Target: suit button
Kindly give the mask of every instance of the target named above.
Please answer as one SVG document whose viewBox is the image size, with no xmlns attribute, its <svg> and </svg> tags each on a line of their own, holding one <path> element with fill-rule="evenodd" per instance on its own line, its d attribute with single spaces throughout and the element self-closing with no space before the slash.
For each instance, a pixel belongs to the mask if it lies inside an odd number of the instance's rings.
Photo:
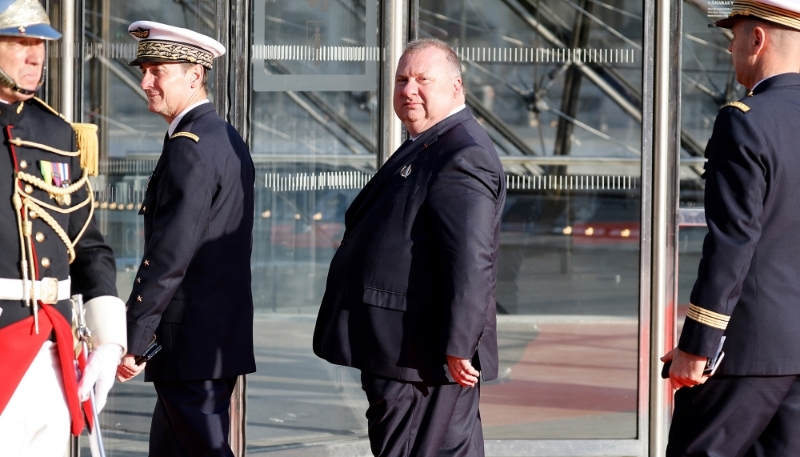
<svg viewBox="0 0 800 457">
<path fill-rule="evenodd" d="M 33 191 L 33 187 L 30 185 L 26 185 L 24 188 L 24 192 L 28 194 L 31 194 Z"/>
<path fill-rule="evenodd" d="M 21 160 L 23 161 L 20 161 L 19 165 L 21 169 L 27 169 L 28 165 L 28 162 L 25 160 Z"/>
<path fill-rule="evenodd" d="M 49 267 L 51 263 L 50 259 L 46 257 L 43 257 L 41 260 L 41 265 L 45 268 L 49 268 Z"/>
<path fill-rule="evenodd" d="M 45 240 L 45 235 L 41 232 L 37 232 L 35 236 L 36 241 L 41 243 L 42 242 Z"/>
</svg>

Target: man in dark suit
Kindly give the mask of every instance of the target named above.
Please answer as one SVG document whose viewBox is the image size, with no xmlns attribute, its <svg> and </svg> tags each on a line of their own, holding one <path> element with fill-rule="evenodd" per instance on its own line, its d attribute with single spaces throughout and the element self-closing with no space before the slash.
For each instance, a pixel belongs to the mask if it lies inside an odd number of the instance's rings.
<svg viewBox="0 0 800 457">
<path fill-rule="evenodd" d="M 332 261 L 312 345 L 317 355 L 333 363 L 360 369 L 362 385 L 370 404 L 367 415 L 372 453 L 382 456 L 483 456 L 483 437 L 478 407 L 480 381 L 496 378 L 498 362 L 495 305 L 496 262 L 499 240 L 500 218 L 505 198 L 504 171 L 490 139 L 465 106 L 460 59 L 444 42 L 426 38 L 409 43 L 397 66 L 393 107 L 412 138 L 400 147 L 359 194 L 345 214 L 345 235 Z"/>
<path fill-rule="evenodd" d="M 144 253 L 128 303 L 128 352 L 118 370 L 119 379 L 126 380 L 136 375 L 146 364 L 145 381 L 153 382 L 158 396 L 150 431 L 150 456 L 233 456 L 228 443 L 230 397 L 238 375 L 255 372 L 250 262 L 254 204 L 254 168 L 247 146 L 234 128 L 219 117 L 207 99 L 205 81 L 213 59 L 226 51 L 218 41 L 192 31 L 144 20 L 129 25 L 129 32 L 139 40 L 137 59 L 130 63 L 141 67 L 149 110 L 162 115 L 170 125 L 161 156 L 148 184 L 140 212 L 144 216 L 145 238 Z M 164 348 L 145 364 L 137 366 L 134 356 L 141 356 L 154 338 Z"/>
<path fill-rule="evenodd" d="M 691 294 L 691 304 L 678 346 L 661 360 L 671 361 L 670 380 L 677 391 L 667 456 L 800 456 L 800 343 L 800 253 L 800 216 L 794 196 L 800 188 L 800 73 L 800 3 L 784 0 L 735 1 L 730 17 L 716 24 L 734 31 L 730 48 L 738 81 L 750 91 L 745 99 L 725 105 L 718 115 L 707 149 L 705 208 L 709 231 L 705 240 L 697 280 Z M 715 355 L 724 335 L 723 358 L 713 377 L 702 374 L 708 359 Z"/>
</svg>

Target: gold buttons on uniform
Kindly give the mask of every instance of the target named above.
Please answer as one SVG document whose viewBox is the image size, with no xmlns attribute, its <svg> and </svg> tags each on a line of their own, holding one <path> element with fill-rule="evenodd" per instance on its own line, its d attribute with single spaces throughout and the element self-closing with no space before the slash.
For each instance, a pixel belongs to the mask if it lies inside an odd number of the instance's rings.
<svg viewBox="0 0 800 457">
<path fill-rule="evenodd" d="M 45 268 L 49 268 L 49 267 L 51 263 L 49 258 L 45 257 L 44 256 L 41 260 L 41 265 Z"/>
<path fill-rule="evenodd" d="M 29 218 L 32 219 L 36 219 L 38 217 L 36 213 L 35 212 L 31 210 L 30 212 L 29 210 Z"/>
<path fill-rule="evenodd" d="M 33 187 L 30 185 L 26 185 L 24 188 L 25 193 L 30 194 L 33 192 Z"/>
<path fill-rule="evenodd" d="M 37 232 L 35 236 L 36 241 L 41 243 L 42 242 L 45 240 L 45 235 L 41 232 Z"/>
<path fill-rule="evenodd" d="M 26 160 L 22 160 L 21 162 L 20 160 L 19 167 L 22 169 L 27 169 L 28 165 L 28 162 Z"/>
</svg>

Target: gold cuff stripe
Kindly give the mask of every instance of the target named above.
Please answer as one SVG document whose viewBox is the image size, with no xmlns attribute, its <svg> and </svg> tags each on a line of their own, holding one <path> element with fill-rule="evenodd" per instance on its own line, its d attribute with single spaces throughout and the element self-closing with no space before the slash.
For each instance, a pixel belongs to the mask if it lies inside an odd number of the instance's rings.
<svg viewBox="0 0 800 457">
<path fill-rule="evenodd" d="M 728 17 L 743 16 L 753 16 L 799 30 L 800 30 L 800 13 L 750 0 L 736 0 Z"/>
<path fill-rule="evenodd" d="M 693 304 L 690 304 L 687 314 L 687 317 L 701 323 L 718 329 L 725 330 L 731 317 L 724 315 L 700 307 Z"/>
<path fill-rule="evenodd" d="M 191 139 L 196 142 L 195 143 L 199 142 L 199 137 L 196 135 L 189 132 L 179 132 L 174 134 L 170 137 L 170 141 L 171 140 L 178 137 L 186 137 Z"/>
</svg>

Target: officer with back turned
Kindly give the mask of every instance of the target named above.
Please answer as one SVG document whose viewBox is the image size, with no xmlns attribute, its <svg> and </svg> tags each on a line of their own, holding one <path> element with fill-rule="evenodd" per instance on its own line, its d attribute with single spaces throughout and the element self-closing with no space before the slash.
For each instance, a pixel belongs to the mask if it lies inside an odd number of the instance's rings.
<svg viewBox="0 0 800 457">
<path fill-rule="evenodd" d="M 732 30 L 734 37 L 729 47 L 738 81 L 750 91 L 744 99 L 724 105 L 718 116 L 707 149 L 705 208 L 709 231 L 705 239 L 698 277 L 691 294 L 691 301 L 679 345 L 662 359 L 671 362 L 670 380 L 677 390 L 667 456 L 798 456 L 800 452 L 800 328 L 800 217 L 795 196 L 800 186 L 800 49 L 800 3 L 788 0 L 735 0 L 730 17 L 716 24 Z M 709 358 L 714 359 L 723 338 L 721 362 L 712 376 L 702 374 Z"/>
</svg>

